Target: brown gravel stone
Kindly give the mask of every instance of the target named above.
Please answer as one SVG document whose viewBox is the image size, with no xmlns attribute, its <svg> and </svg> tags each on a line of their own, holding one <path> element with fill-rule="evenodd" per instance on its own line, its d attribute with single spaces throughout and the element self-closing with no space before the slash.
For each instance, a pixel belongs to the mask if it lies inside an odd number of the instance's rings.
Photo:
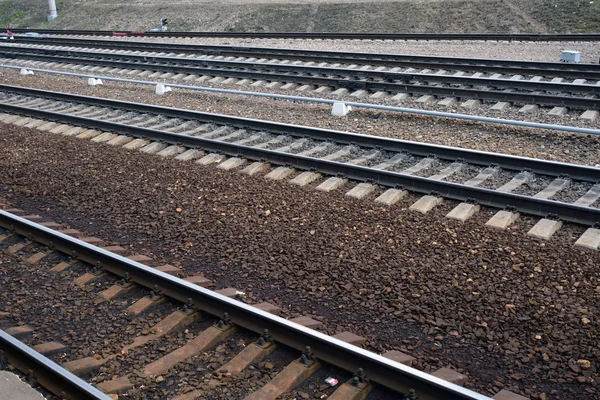
<svg viewBox="0 0 600 400">
<path fill-rule="evenodd" d="M 485 393 L 497 393 L 499 380 L 512 391 L 528 396 L 538 393 L 560 393 L 561 397 L 592 398 L 597 396 L 598 325 L 598 270 L 600 255 L 571 247 L 583 228 L 566 225 L 549 243 L 540 243 L 525 236 L 535 221 L 524 216 L 504 232 L 492 231 L 483 226 L 493 211 L 483 210 L 466 223 L 456 223 L 443 217 L 455 205 L 448 201 L 426 215 L 406 211 L 416 196 L 408 195 L 392 207 L 381 207 L 370 201 L 357 201 L 344 196 L 343 191 L 324 193 L 279 182 L 177 161 L 22 128 L 6 127 L 0 139 L 0 193 L 14 205 L 118 244 L 131 245 L 136 252 L 152 255 L 155 260 L 180 266 L 186 275 L 202 273 L 219 288 L 236 287 L 245 292 L 249 302 L 274 301 L 289 318 L 307 314 L 323 323 L 327 334 L 349 331 L 367 338 L 366 347 L 380 352 L 397 349 L 416 358 L 412 366 L 430 372 L 449 365 L 470 376 L 467 386 Z M 590 360 L 589 378 L 580 384 L 570 366 L 579 360 Z"/>
</svg>

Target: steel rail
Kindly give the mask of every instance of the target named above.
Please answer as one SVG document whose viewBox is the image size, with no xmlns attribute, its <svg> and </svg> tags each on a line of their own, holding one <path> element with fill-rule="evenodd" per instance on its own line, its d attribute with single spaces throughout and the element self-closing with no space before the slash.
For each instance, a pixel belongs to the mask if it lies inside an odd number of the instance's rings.
<svg viewBox="0 0 600 400">
<path fill-rule="evenodd" d="M 227 312 L 233 323 L 242 327 L 260 334 L 267 328 L 274 340 L 300 351 L 309 345 L 317 358 L 348 371 L 355 371 L 362 367 L 372 381 L 402 393 L 406 393 L 411 389 L 415 389 L 422 400 L 491 400 L 489 398 L 350 344 L 297 324 L 246 304 L 229 298 L 139 263 L 11 214 L 0 210 L 0 226 L 49 246 L 58 251 L 71 255 L 79 260 L 99 267 L 122 278 L 127 272 L 131 281 L 150 289 L 157 285 L 162 294 L 183 302 L 191 298 L 193 307 L 219 317 Z"/>
<path fill-rule="evenodd" d="M 376 81 L 334 78 L 321 76 L 310 76 L 309 73 L 318 74 L 325 74 L 327 69 L 319 67 L 286 66 L 278 64 L 269 64 L 268 68 L 275 70 L 285 70 L 285 73 L 261 72 L 245 70 L 219 69 L 196 66 L 191 67 L 183 66 L 97 59 L 34 54 L 0 51 L 0 56 L 17 59 L 27 59 L 65 63 L 76 63 L 117 68 L 138 69 L 177 73 L 242 78 L 260 80 L 286 82 L 342 88 L 353 90 L 359 89 L 397 93 L 425 94 L 448 97 L 469 98 L 491 101 L 502 101 L 520 104 L 536 104 L 548 106 L 562 106 L 581 109 L 600 109 L 600 98 L 574 97 L 533 93 L 522 93 L 437 86 Z M 560 87 L 570 87 L 574 90 L 593 91 L 594 95 L 600 88 L 596 85 L 567 85 L 543 82 L 532 82 L 484 79 L 478 82 L 484 86 L 486 81 L 495 86 L 508 87 L 517 87 L 540 88 L 540 85 L 559 85 L 551 87 L 558 91 Z M 349 69 L 330 69 L 330 73 L 362 76 L 369 75 L 369 80 L 376 76 L 387 77 L 387 79 L 408 79 L 412 76 L 425 80 L 425 75 L 392 73 L 380 71 L 361 71 Z M 476 83 L 478 78 L 447 77 L 454 82 L 460 81 Z M 263 64 L 231 63 L 230 65 L 241 64 L 254 68 L 266 68 Z M 446 77 L 426 75 L 433 80 L 442 80 Z M 308 75 L 293 75 L 303 70 Z M 216 63 L 226 63 L 220 60 Z M 211 62 L 202 60 L 207 64 Z"/>
<path fill-rule="evenodd" d="M 58 396 L 66 395 L 63 398 L 71 400 L 111 400 L 108 396 L 44 356 L 19 341 L 0 329 L 0 350 L 5 353 L 10 363 L 19 370 L 27 374 L 32 373 L 40 384 L 42 386 Z M 14 227 L 17 217 L 0 210 L 1 215 L 2 225 L 6 228 Z M 11 221 L 11 225 L 5 225 L 6 221 Z"/>
<path fill-rule="evenodd" d="M 239 38 L 263 38 L 294 39 L 343 39 L 366 40 L 470 40 L 497 41 L 600 41 L 600 34 L 534 34 L 530 33 L 514 34 L 480 33 L 433 33 L 429 34 L 415 33 L 320 33 L 294 32 L 178 32 L 174 31 L 160 32 L 128 31 L 98 30 L 64 30 L 42 29 L 30 29 L 14 28 L 11 32 L 18 33 L 36 32 L 44 34 L 67 35 L 113 36 L 116 32 L 130 36 L 175 37 L 216 37 Z"/>
<path fill-rule="evenodd" d="M 243 157 L 257 161 L 264 160 L 277 165 L 289 165 L 302 170 L 316 170 L 329 175 L 343 175 L 352 180 L 371 182 L 388 187 L 402 187 L 418 193 L 434 193 L 453 200 L 464 201 L 474 200 L 480 204 L 496 208 L 512 207 L 522 212 L 543 217 L 554 215 L 565 221 L 591 226 L 600 221 L 600 209 L 515 194 L 403 174 L 394 172 L 281 152 L 240 145 L 214 140 L 110 122 L 22 107 L 1 103 L 0 109 L 9 113 L 50 120 L 126 135 L 215 152 L 237 157 Z M 214 122 L 255 129 L 264 129 L 271 125 L 271 132 L 283 134 L 301 134 L 316 139 L 326 140 L 332 137 L 341 137 L 346 133 L 261 121 L 211 114 L 204 114 Z M 121 103 L 122 109 L 139 110 L 162 107 L 148 106 L 135 103 L 113 102 L 103 98 L 97 104 L 113 104 L 113 108 L 119 108 L 116 104 Z M 175 116 L 190 115 L 188 110 L 170 109 L 170 113 L 164 112 L 163 115 Z M 548 163 L 547 167 L 558 164 L 539 160 L 516 158 L 529 163 L 538 165 Z M 578 176 L 585 170 L 598 176 L 600 169 L 589 167 L 583 167 Z M 576 171 L 581 166 L 566 164 L 562 166 Z M 461 149 L 442 148 L 450 152 L 461 153 Z M 352 143 L 349 136 L 340 143 Z M 50 96 L 56 99 L 62 96 Z M 510 157 L 497 155 L 497 157 Z M 487 162 L 491 162 L 492 156 Z"/>
<path fill-rule="evenodd" d="M 239 61 L 209 60 L 210 59 L 125 54 L 103 53 L 87 51 L 76 51 L 64 49 L 43 49 L 10 45 L 12 46 L 0 46 L 0 55 L 8 55 L 39 54 L 53 56 L 81 57 L 104 61 L 119 61 L 123 60 L 137 63 L 167 65 L 175 67 L 196 67 L 205 68 L 216 67 L 228 70 L 236 69 L 256 71 L 262 70 L 274 73 L 295 74 L 300 73 L 311 76 L 323 76 L 344 79 L 360 79 L 368 82 L 375 80 L 392 83 L 398 81 L 403 83 L 416 82 L 427 84 L 439 84 L 486 87 L 510 89 L 520 89 L 533 91 L 540 90 L 548 92 L 556 92 L 600 94 L 600 85 L 564 83 L 542 82 L 522 80 L 497 79 L 431 74 L 408 73 L 385 71 L 327 67 L 280 64 L 276 63 L 262 63 Z M 7 47 L 11 51 L 6 51 Z"/>
<path fill-rule="evenodd" d="M 149 114 L 159 114 L 169 117 L 231 126 L 259 131 L 263 130 L 278 134 L 301 138 L 305 137 L 321 141 L 329 141 L 346 145 L 354 145 L 365 148 L 378 149 L 396 153 L 404 152 L 423 157 L 434 156 L 442 160 L 451 161 L 463 160 L 471 164 L 483 167 L 494 165 L 504 169 L 518 172 L 527 169 L 536 174 L 554 177 L 567 175 L 576 180 L 593 183 L 600 182 L 600 168 L 583 165 L 552 161 L 481 151 L 368 135 L 324 129 L 211 113 L 109 99 L 6 85 L 0 84 L 0 91 L 26 96 L 31 96 L 51 99 Z M 0 103 L 0 106 L 8 107 L 8 104 Z"/>
<path fill-rule="evenodd" d="M 93 47 L 107 49 L 120 49 L 162 52 L 202 53 L 208 55 L 218 56 L 287 58 L 296 60 L 341 63 L 361 63 L 366 64 L 405 67 L 432 68 L 459 69 L 471 71 L 486 72 L 508 72 L 518 74 L 570 77 L 588 79 L 600 79 L 600 65 L 595 64 L 527 61 L 498 59 L 486 59 L 428 56 L 400 54 L 366 53 L 357 53 L 333 51 L 325 51 L 279 48 L 269 48 L 211 45 L 177 44 L 163 43 L 61 38 L 39 38 L 18 37 L 17 43 L 8 43 L 9 46 L 22 43 L 57 45 L 76 47 Z"/>
</svg>

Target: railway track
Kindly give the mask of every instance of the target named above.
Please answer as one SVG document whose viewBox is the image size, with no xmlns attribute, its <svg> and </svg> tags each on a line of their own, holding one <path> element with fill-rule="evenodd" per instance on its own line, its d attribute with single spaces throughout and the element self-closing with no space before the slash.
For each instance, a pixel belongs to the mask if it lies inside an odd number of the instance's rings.
<svg viewBox="0 0 600 400">
<path fill-rule="evenodd" d="M 478 34 L 445 34 L 441 33 L 427 34 L 399 33 L 326 33 L 289 32 L 180 32 L 112 31 L 88 30 L 63 30 L 41 29 L 17 29 L 10 29 L 15 33 L 23 33 L 34 32 L 53 35 L 82 36 L 113 36 L 116 32 L 118 35 L 137 36 L 166 37 L 216 37 L 239 38 L 304 39 L 339 39 L 362 40 L 452 40 L 515 41 L 600 41 L 600 34 L 496 34 L 492 33 Z"/>
<path fill-rule="evenodd" d="M 347 195 L 360 199 L 374 191 L 377 184 L 388 189 L 375 201 L 392 206 L 409 191 L 426 194 L 410 208 L 426 213 L 446 198 L 463 202 L 450 213 L 449 217 L 466 220 L 483 205 L 501 209 L 487 224 L 504 229 L 518 218 L 518 212 L 544 217 L 529 234 L 548 239 L 566 221 L 592 227 L 600 221 L 600 210 L 597 206 L 600 195 L 600 168 L 525 158 L 439 146 L 213 114 L 2 85 L 0 89 L 0 110 L 8 114 L 2 115 L 0 121 L 86 138 L 162 156 L 171 156 L 181 160 L 194 160 L 203 165 L 218 164 L 218 168 L 225 170 L 241 168 L 247 174 L 267 173 L 265 178 L 279 180 L 293 176 L 292 183 L 302 186 L 324 179 L 316 188 L 323 191 L 335 190 L 354 181 L 363 182 L 348 191 Z M 597 249 L 597 229 L 589 228 L 576 244 Z M 296 169 L 303 171 L 296 176 Z"/>
<path fill-rule="evenodd" d="M 182 79 L 195 79 L 201 82 L 216 78 L 244 79 L 259 82 L 278 82 L 292 85 L 299 84 L 304 86 L 304 90 L 313 90 L 317 87 L 326 90 L 337 89 L 337 94 L 347 93 L 351 90 L 360 95 L 366 96 L 368 92 L 436 96 L 447 98 L 477 99 L 477 100 L 574 108 L 587 110 L 600 108 L 600 85 L 574 83 L 570 84 L 514 79 L 505 79 L 392 72 L 380 66 L 377 70 L 318 66 L 280 64 L 276 63 L 194 59 L 187 57 L 169 57 L 43 49 L 11 45 L 0 48 L 0 57 L 12 60 L 31 60 L 43 62 L 102 67 L 119 71 L 148 71 L 172 74 Z"/>
<path fill-rule="evenodd" d="M 94 332 L 103 332 L 104 345 L 118 343 L 117 349 L 81 349 L 89 345 L 77 343 L 90 321 L 73 311 L 79 322 L 74 325 L 70 318 L 50 326 L 40 317 L 25 325 L 9 326 L 9 313 L 0 313 L 0 347 L 13 365 L 63 399 L 109 399 L 74 375 L 97 383 L 97 389 L 109 394 L 124 393 L 138 386 L 142 394 L 145 387 L 172 387 L 184 377 L 197 375 L 212 378 L 179 385 L 185 387 L 172 399 L 191 400 L 206 395 L 205 391 L 222 378 L 237 386 L 234 375 L 255 382 L 256 371 L 265 375 L 258 384 L 235 394 L 247 400 L 273 400 L 319 375 L 320 370 L 350 379 L 338 387 L 327 384 L 315 391 L 334 400 L 368 399 L 369 393 L 379 386 L 393 391 L 382 397 L 380 392 L 376 398 L 395 398 L 431 400 L 483 400 L 489 398 L 439 378 L 450 376 L 446 368 L 430 375 L 409 367 L 411 357 L 397 351 L 379 355 L 355 346 L 362 338 L 347 332 L 331 337 L 315 330 L 319 322 L 306 317 L 289 320 L 276 316 L 274 307 L 266 302 L 253 306 L 245 303 L 239 292 L 232 288 L 215 291 L 204 288 L 212 283 L 202 276 L 177 278 L 177 268 L 169 265 L 151 267 L 152 259 L 139 255 L 125 256 L 127 250 L 118 246 L 101 247 L 101 241 L 76 230 L 66 230 L 55 222 L 41 222 L 44 218 L 34 215 L 25 216 L 21 209 L 0 210 L 0 250 L 19 259 L 24 269 L 34 269 L 52 283 L 53 290 L 86 308 L 94 309 Z M 113 340 L 103 325 L 109 315 L 130 336 Z M 204 362 L 204 356 L 216 348 L 215 352 L 223 354 L 218 362 Z M 523 398 L 503 389 L 494 398 L 500 400 Z M 35 308 L 37 295 L 43 300 L 43 289 L 28 295 L 27 301 Z M 145 318 L 156 324 L 141 334 L 135 334 L 148 325 L 135 323 Z M 56 299 L 52 309 L 66 310 Z M 134 360 L 142 359 L 143 366 L 136 371 Z M 26 342 L 40 342 L 33 349 L 26 347 Z M 105 371 L 112 371 L 119 370 L 118 376 L 106 375 Z M 162 350 L 157 353 L 151 351 L 155 344 Z M 32 337 L 37 327 L 40 331 L 35 341 Z M 93 355 L 81 358 L 81 352 Z M 44 316 L 52 319 L 54 311 Z M 316 386 L 324 385 L 319 378 Z M 230 354 L 223 348 L 233 348 Z"/>
<path fill-rule="evenodd" d="M 145 55 L 168 56 L 174 54 L 190 55 L 217 58 L 237 57 L 239 61 L 245 61 L 249 58 L 258 59 L 274 59 L 280 62 L 297 61 L 334 64 L 383 66 L 389 68 L 403 68 L 405 73 L 407 68 L 437 69 L 455 72 L 462 71 L 489 73 L 500 73 L 506 75 L 528 75 L 549 78 L 567 78 L 600 80 L 600 65 L 594 64 L 557 63 L 493 59 L 484 59 L 394 54 L 353 53 L 333 51 L 324 51 L 278 48 L 264 48 L 214 45 L 171 44 L 144 42 L 59 38 L 30 38 L 18 35 L 17 40 L 18 45 L 27 44 L 49 49 L 66 47 L 75 48 L 87 48 L 87 51 L 100 49 L 119 50 L 134 52 L 145 52 Z"/>
<path fill-rule="evenodd" d="M 68 394 L 72 398 L 82 399 L 109 400 L 104 394 L 82 380 L 51 360 L 4 331 L 0 328 L 0 354 L 4 353 L 13 366 L 24 373 L 34 375 L 41 386 L 56 394 Z M 4 393 L 9 396 L 12 393 Z"/>
</svg>

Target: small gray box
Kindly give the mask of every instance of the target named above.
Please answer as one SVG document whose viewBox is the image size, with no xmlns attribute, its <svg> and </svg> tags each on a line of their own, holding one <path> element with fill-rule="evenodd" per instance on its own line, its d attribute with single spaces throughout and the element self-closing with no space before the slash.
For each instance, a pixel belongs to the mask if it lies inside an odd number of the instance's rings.
<svg viewBox="0 0 600 400">
<path fill-rule="evenodd" d="M 573 51 L 565 50 L 561 52 L 561 61 L 564 62 L 571 62 L 580 63 L 580 52 L 578 51 Z"/>
</svg>

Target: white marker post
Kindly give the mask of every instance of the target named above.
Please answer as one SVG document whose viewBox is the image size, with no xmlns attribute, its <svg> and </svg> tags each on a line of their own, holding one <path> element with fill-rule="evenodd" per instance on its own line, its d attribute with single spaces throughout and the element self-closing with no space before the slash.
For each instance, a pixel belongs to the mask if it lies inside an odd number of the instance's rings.
<svg viewBox="0 0 600 400">
<path fill-rule="evenodd" d="M 347 106 L 345 103 L 341 102 L 335 102 L 332 108 L 332 113 L 330 113 L 334 116 L 345 116 L 352 110 L 351 106 Z"/>
<path fill-rule="evenodd" d="M 49 0 L 49 11 L 48 20 L 49 22 L 57 18 L 57 11 L 56 7 L 55 0 Z"/>
</svg>

